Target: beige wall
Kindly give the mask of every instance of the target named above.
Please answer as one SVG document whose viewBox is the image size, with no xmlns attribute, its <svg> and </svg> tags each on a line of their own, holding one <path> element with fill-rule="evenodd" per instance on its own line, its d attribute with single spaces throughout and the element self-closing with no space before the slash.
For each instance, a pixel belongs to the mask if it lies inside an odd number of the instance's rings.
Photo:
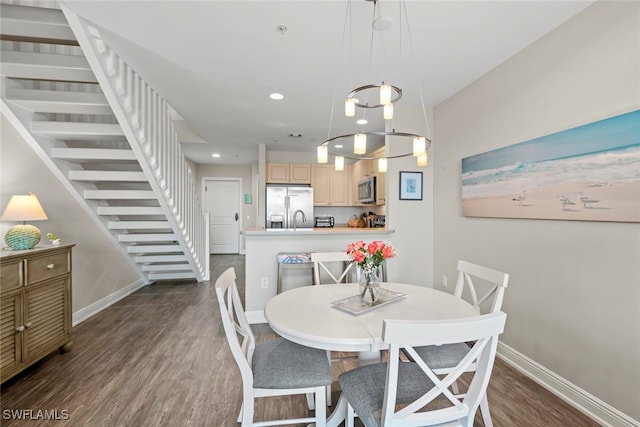
<svg viewBox="0 0 640 427">
<path fill-rule="evenodd" d="M 433 166 L 417 167 L 415 156 L 388 160 L 388 170 L 386 174 L 386 204 L 387 224 L 389 228 L 396 230 L 395 234 L 389 236 L 389 241 L 397 248 L 398 256 L 387 263 L 389 279 L 433 288 L 434 231 L 433 226 L 433 193 L 434 189 Z M 395 110 L 393 122 L 398 131 L 413 132 L 432 137 L 426 128 L 424 116 L 421 110 L 408 109 L 398 106 Z M 399 200 L 399 171 L 423 172 L 423 200 Z M 395 138 L 387 142 L 387 153 L 391 156 L 412 152 L 412 138 Z M 433 123 L 431 116 L 428 122 Z"/>
<path fill-rule="evenodd" d="M 439 283 L 441 274 L 447 274 L 451 284 L 457 259 L 465 259 L 509 272 L 511 277 L 504 304 L 508 317 L 506 330 L 501 341 L 622 412 L 640 421 L 640 247 L 639 224 L 595 222 L 474 218 L 463 218 L 460 199 L 460 160 L 465 157 L 637 109 L 640 105 L 640 2 L 598 2 L 580 14 L 435 108 L 435 157 L 435 278 Z"/>
<path fill-rule="evenodd" d="M 1 210 L 5 208 L 11 195 L 32 192 L 36 194 L 48 216 L 48 220 L 33 222 L 41 231 L 46 243 L 46 232 L 52 232 L 59 236 L 65 243 L 75 243 L 73 250 L 73 302 L 72 309 L 74 313 L 138 281 L 138 276 L 121 254 L 114 248 L 110 242 L 97 228 L 95 224 L 66 189 L 49 170 L 3 115 L 1 115 L 0 162 L 0 188 Z M 0 230 L 3 234 L 14 224 L 2 222 Z"/>
</svg>

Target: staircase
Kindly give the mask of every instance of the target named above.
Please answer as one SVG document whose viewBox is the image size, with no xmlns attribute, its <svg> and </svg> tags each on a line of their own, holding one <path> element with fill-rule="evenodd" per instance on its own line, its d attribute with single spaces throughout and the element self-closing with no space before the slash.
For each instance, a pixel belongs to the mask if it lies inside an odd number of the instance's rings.
<svg viewBox="0 0 640 427">
<path fill-rule="evenodd" d="M 174 110 L 102 38 L 99 31 L 63 5 L 58 9 L 2 4 L 0 9 L 2 112 L 93 219 L 98 227 L 122 253 L 141 277 L 147 282 L 170 279 L 193 279 L 200 281 L 209 279 L 208 225 L 197 196 L 194 181 L 178 142 L 173 124 Z"/>
</svg>

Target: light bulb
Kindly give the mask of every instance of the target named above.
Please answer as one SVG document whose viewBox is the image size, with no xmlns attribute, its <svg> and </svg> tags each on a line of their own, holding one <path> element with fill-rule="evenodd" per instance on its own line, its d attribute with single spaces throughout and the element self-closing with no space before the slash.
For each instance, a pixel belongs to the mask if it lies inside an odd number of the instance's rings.
<svg viewBox="0 0 640 427">
<path fill-rule="evenodd" d="M 366 152 L 366 134 L 356 134 L 354 137 L 354 154 L 365 154 Z"/>
<path fill-rule="evenodd" d="M 352 98 L 347 98 L 345 101 L 345 116 L 347 117 L 351 117 L 355 116 L 355 100 Z"/>
<path fill-rule="evenodd" d="M 417 157 L 424 153 L 426 153 L 426 141 L 425 137 L 414 137 L 413 140 L 413 156 Z"/>
<path fill-rule="evenodd" d="M 427 158 L 427 153 L 426 151 L 418 156 L 417 157 L 417 166 L 427 166 L 428 161 Z"/>
<path fill-rule="evenodd" d="M 380 88 L 380 104 L 382 105 L 386 105 L 391 103 L 391 85 L 385 84 L 383 83 Z"/>
<path fill-rule="evenodd" d="M 393 119 L 393 104 L 389 103 L 390 104 L 385 104 L 383 108 L 383 116 L 385 120 L 388 120 Z"/>
<path fill-rule="evenodd" d="M 335 159 L 335 170 L 338 171 L 343 171 L 344 169 L 344 157 L 342 156 L 336 156 Z"/>
<path fill-rule="evenodd" d="M 321 145 L 317 147 L 317 162 L 320 163 L 327 163 L 328 161 L 328 150 L 327 146 L 323 145 Z"/>
<path fill-rule="evenodd" d="M 387 159 L 385 158 L 379 158 L 378 161 L 378 172 L 387 172 Z"/>
</svg>

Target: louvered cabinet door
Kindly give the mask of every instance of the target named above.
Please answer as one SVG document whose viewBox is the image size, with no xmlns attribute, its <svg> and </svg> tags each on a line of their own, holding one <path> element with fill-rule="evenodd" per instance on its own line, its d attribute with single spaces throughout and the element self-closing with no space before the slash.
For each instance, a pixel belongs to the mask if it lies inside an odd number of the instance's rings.
<svg viewBox="0 0 640 427">
<path fill-rule="evenodd" d="M 1 376 L 0 381 L 3 381 L 11 376 L 20 370 L 22 362 L 22 334 L 21 330 L 22 322 L 22 293 L 10 296 L 4 297 L 0 300 L 0 362 Z"/>
<path fill-rule="evenodd" d="M 24 316 L 24 334 L 26 358 L 30 360 L 37 359 L 48 354 L 51 350 L 61 346 L 70 340 L 69 307 L 69 278 L 53 279 L 44 286 L 40 286 L 26 292 Z"/>
<path fill-rule="evenodd" d="M 0 355 L 0 381 L 4 381 L 56 350 L 63 352 L 70 351 L 72 344 L 71 303 L 72 295 L 72 272 L 71 251 L 73 244 L 52 247 L 37 247 L 31 250 L 15 251 L 0 251 L 0 298 L 1 302 Z"/>
</svg>

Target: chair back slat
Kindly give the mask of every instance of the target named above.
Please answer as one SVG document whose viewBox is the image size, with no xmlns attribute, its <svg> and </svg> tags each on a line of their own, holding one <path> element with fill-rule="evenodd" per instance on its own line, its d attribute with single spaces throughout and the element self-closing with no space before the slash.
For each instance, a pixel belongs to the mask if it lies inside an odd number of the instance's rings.
<svg viewBox="0 0 640 427">
<path fill-rule="evenodd" d="M 385 320 L 383 326 L 383 340 L 389 347 L 385 394 L 382 411 L 382 427 L 399 424 L 409 426 L 430 425 L 464 419 L 463 425 L 473 425 L 473 419 L 488 384 L 496 354 L 498 337 L 503 332 L 507 315 L 501 311 L 476 317 L 450 320 L 428 321 Z M 435 373 L 413 348 L 415 346 L 460 343 L 474 340 L 474 345 L 463 359 L 443 377 Z M 400 350 L 406 352 L 433 384 L 425 394 L 416 397 L 396 412 L 399 367 L 403 362 L 399 359 Z M 476 369 L 467 393 L 463 395 L 455 395 L 449 388 L 475 363 Z M 438 409 L 426 407 L 435 400 L 442 397 L 450 404 L 446 408 L 441 407 L 445 400 L 438 400 Z"/>
<path fill-rule="evenodd" d="M 508 285 L 509 278 L 509 274 L 465 261 L 460 260 L 457 267 L 458 271 L 458 278 L 454 291 L 454 295 L 462 299 L 465 289 L 469 295 L 470 302 L 480 314 L 482 306 L 486 303 L 490 304 L 487 313 L 492 313 L 501 310 L 505 291 Z"/>
<path fill-rule="evenodd" d="M 353 264 L 349 256 L 344 252 L 316 252 L 311 254 L 311 262 L 313 263 L 314 283 L 315 285 L 332 283 L 347 283 L 347 276 Z M 320 278 L 325 276 L 325 274 L 321 274 L 323 271 L 331 280 L 322 283 Z M 339 273 L 337 275 L 338 268 L 336 268 L 336 264 L 340 264 Z"/>
<path fill-rule="evenodd" d="M 255 338 L 245 314 L 237 287 L 235 269 L 232 267 L 224 271 L 216 281 L 215 285 L 215 289 L 219 305 L 224 331 L 230 348 L 236 362 L 240 369 L 244 385 L 251 385 L 253 382 L 253 377 L 251 369 L 251 362 L 255 346 Z"/>
</svg>

